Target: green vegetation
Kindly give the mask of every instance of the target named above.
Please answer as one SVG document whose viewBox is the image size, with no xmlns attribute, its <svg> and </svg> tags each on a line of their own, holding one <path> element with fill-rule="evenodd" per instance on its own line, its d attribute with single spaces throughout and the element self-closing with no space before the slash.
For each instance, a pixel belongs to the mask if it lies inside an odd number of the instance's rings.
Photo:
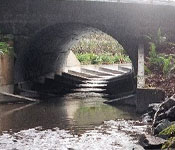
<svg viewBox="0 0 175 150">
<path fill-rule="evenodd" d="M 122 46 L 115 40 L 111 37 L 103 33 L 92 33 L 88 35 L 86 35 L 83 37 L 81 39 L 71 50 L 74 52 L 81 64 L 109 64 L 120 63 L 131 62 L 129 58 L 129 56 L 127 56 Z"/>
<path fill-rule="evenodd" d="M 168 140 L 163 144 L 162 149 L 168 149 L 175 148 L 175 124 L 174 124 L 170 126 L 159 133 L 159 135 L 166 135 L 168 138 Z"/>
<path fill-rule="evenodd" d="M 4 55 L 5 54 L 12 55 L 10 54 L 15 55 L 13 49 L 13 42 L 12 41 L 13 37 L 10 35 L 6 35 L 6 36 L 1 34 L 0 37 L 0 55 Z"/>
<path fill-rule="evenodd" d="M 123 54 L 116 55 L 106 54 L 101 54 L 97 55 L 92 53 L 85 53 L 83 54 L 76 54 L 77 57 L 81 64 L 111 64 L 118 63 L 131 62 L 129 58 L 130 57 Z"/>
<path fill-rule="evenodd" d="M 167 47 L 172 46 L 172 43 L 166 41 L 166 37 L 162 35 L 160 28 L 159 29 L 156 36 L 154 36 L 150 35 L 145 37 L 149 40 L 149 56 L 147 58 L 147 66 L 145 71 L 148 73 L 150 73 L 151 72 L 147 70 L 153 70 L 158 71 L 162 74 L 166 76 L 175 71 L 175 57 L 172 55 L 166 55 L 163 53 L 158 53 L 159 50 L 163 47 L 163 48 Z"/>
</svg>

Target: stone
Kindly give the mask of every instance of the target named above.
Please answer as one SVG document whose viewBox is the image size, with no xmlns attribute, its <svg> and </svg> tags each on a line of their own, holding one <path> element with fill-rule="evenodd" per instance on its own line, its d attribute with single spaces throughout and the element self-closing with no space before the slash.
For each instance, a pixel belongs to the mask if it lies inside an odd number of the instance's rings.
<svg viewBox="0 0 175 150">
<path fill-rule="evenodd" d="M 141 137 L 139 139 L 139 144 L 145 148 L 146 149 L 161 149 L 162 145 L 166 140 L 162 139 L 162 138 L 149 135 L 141 135 Z"/>
<path fill-rule="evenodd" d="M 158 134 L 163 130 L 171 125 L 171 122 L 169 120 L 165 119 L 161 120 L 161 121 L 154 129 L 154 134 Z"/>
<path fill-rule="evenodd" d="M 175 106 L 172 107 L 167 111 L 165 113 L 168 119 L 172 121 L 175 121 Z"/>
<path fill-rule="evenodd" d="M 153 119 L 152 118 L 150 115 L 150 113 L 145 113 L 142 117 L 142 121 L 144 124 L 148 124 L 152 122 Z"/>
<path fill-rule="evenodd" d="M 164 107 L 164 110 L 167 110 L 173 106 L 175 106 L 175 99 L 173 95 L 172 97 L 171 97 L 168 99 L 163 103 L 162 104 L 163 109 Z"/>
<path fill-rule="evenodd" d="M 160 104 L 161 103 L 151 103 L 153 104 L 149 104 L 148 109 L 148 111 L 153 111 L 155 113 L 157 111 L 158 111 Z"/>
<path fill-rule="evenodd" d="M 127 146 L 122 148 L 122 150 L 145 150 L 142 146 L 138 145 L 127 145 Z"/>
</svg>

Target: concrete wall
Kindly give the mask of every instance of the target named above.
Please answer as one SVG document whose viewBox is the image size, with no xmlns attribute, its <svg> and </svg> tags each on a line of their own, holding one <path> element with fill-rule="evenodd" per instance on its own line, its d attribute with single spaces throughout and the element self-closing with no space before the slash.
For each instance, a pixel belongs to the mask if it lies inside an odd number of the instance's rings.
<svg viewBox="0 0 175 150">
<path fill-rule="evenodd" d="M 8 92 L 13 93 L 14 89 L 13 91 L 14 85 L 13 86 L 14 81 L 14 57 L 10 55 L 0 55 L 0 92 Z"/>
<path fill-rule="evenodd" d="M 4 33 L 10 33 L 15 35 L 15 50 L 17 54 L 17 60 L 15 66 L 15 78 L 16 82 L 23 80 L 31 79 L 43 74 L 56 71 L 59 67 L 61 69 L 68 54 L 69 48 L 77 39 L 76 38 L 84 32 L 87 32 L 92 29 L 98 29 L 114 37 L 127 51 L 136 69 L 137 69 L 137 54 L 138 44 L 144 35 L 157 32 L 158 28 L 161 27 L 161 30 L 166 33 L 167 37 L 175 41 L 175 7 L 167 5 L 159 5 L 136 3 L 101 2 L 89 1 L 71 1 L 49 0 L 37 0 L 33 1 L 29 0 L 0 0 L 0 30 Z"/>
<path fill-rule="evenodd" d="M 77 59 L 75 54 L 71 51 L 69 51 L 68 57 L 66 59 L 65 67 L 64 68 L 64 72 L 68 72 L 69 69 L 80 70 L 81 69 L 81 65 L 78 59 Z"/>
</svg>

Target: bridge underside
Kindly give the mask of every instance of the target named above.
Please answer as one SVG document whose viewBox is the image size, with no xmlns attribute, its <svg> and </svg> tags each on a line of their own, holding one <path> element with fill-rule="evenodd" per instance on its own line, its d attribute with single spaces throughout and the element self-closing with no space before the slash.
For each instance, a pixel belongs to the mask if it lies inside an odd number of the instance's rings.
<svg viewBox="0 0 175 150">
<path fill-rule="evenodd" d="M 159 27 L 170 39 L 175 41 L 175 15 L 174 6 L 162 5 L 143 4 L 129 3 L 107 2 L 83 1 L 78 1 L 38 0 L 33 1 L 25 0 L 2 0 L 0 7 L 0 30 L 5 34 L 13 34 L 15 37 L 15 49 L 17 56 L 15 64 L 15 82 L 19 82 L 25 80 L 34 79 L 50 72 L 61 72 L 70 47 L 85 33 L 95 32 L 99 30 L 111 36 L 119 42 L 124 48 L 126 50 L 132 61 L 136 72 L 137 70 L 137 52 L 139 43 L 143 40 L 143 36 L 149 33 L 156 33 Z"/>
<path fill-rule="evenodd" d="M 29 43 L 29 48 L 25 51 L 22 52 L 17 60 L 16 66 L 15 70 L 17 70 L 15 75 L 16 77 L 17 82 L 18 81 L 22 79 L 26 80 L 35 79 L 40 76 L 46 75 L 50 73 L 54 73 L 61 74 L 61 73 L 64 69 L 67 58 L 70 50 L 72 46 L 78 42 L 82 36 L 93 33 L 102 32 L 99 30 L 85 25 L 79 24 L 74 24 L 68 23 L 70 24 L 56 24 L 56 25 L 45 28 L 39 32 L 34 35 L 31 39 Z"/>
</svg>

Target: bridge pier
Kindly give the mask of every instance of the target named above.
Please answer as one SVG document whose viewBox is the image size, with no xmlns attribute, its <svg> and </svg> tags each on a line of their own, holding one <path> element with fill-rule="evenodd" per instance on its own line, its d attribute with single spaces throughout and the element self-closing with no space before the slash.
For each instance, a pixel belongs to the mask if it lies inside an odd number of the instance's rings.
<svg viewBox="0 0 175 150">
<path fill-rule="evenodd" d="M 137 87 L 140 88 L 144 88 L 145 86 L 145 80 L 144 73 L 145 75 L 144 70 L 144 47 L 143 43 L 139 43 L 138 48 L 138 65 L 137 80 Z"/>
</svg>

